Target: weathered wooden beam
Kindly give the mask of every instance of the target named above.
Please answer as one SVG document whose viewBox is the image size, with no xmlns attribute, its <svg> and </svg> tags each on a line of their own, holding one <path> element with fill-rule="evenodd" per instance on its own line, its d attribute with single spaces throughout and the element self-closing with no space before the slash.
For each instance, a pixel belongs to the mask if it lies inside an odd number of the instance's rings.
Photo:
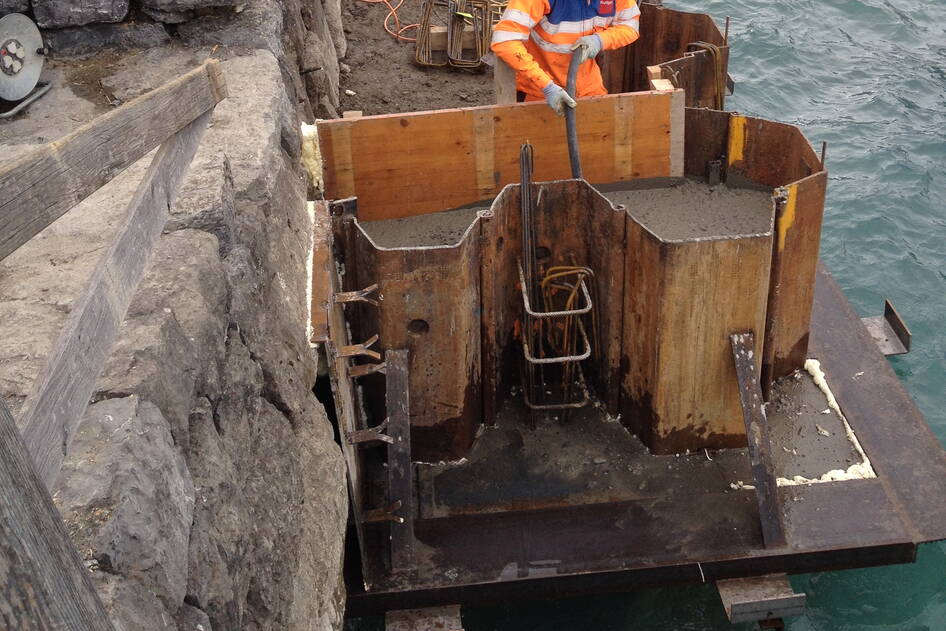
<svg viewBox="0 0 946 631">
<path fill-rule="evenodd" d="M 800 615 L 804 612 L 806 601 L 806 594 L 794 592 L 785 573 L 763 576 L 716 581 L 716 586 L 729 621 L 733 623 L 756 622 Z"/>
<path fill-rule="evenodd" d="M 33 459 L 38 475 L 51 488 L 62 462 L 65 452 L 89 399 L 138 283 L 143 275 L 153 246 L 165 225 L 169 210 L 212 114 L 208 110 L 162 144 L 129 204 L 126 217 L 117 237 L 93 271 L 86 292 L 77 302 L 21 410 L 20 423 L 24 441 Z"/>
<path fill-rule="evenodd" d="M 0 169 L 0 261 L 62 215 L 133 163 L 207 111 L 226 96 L 226 86 L 218 61 L 210 60 L 195 70 L 92 121 L 61 139 L 43 146 Z"/>
<path fill-rule="evenodd" d="M 429 40 L 431 52 L 446 51 L 448 42 L 448 29 L 444 26 L 431 26 Z M 472 26 L 466 26 L 462 34 L 462 47 L 465 49 L 472 49 L 476 47 L 474 33 Z"/>
<path fill-rule="evenodd" d="M 758 356 L 753 332 L 745 332 L 730 336 L 748 442 L 748 449 L 755 486 L 755 492 L 759 508 L 764 543 L 767 548 L 785 545 L 786 541 L 782 520 L 782 512 L 779 500 L 776 478 L 774 472 L 766 415 L 763 407 L 764 402 L 758 376 L 757 362 Z"/>
<path fill-rule="evenodd" d="M 460 605 L 447 605 L 447 606 L 418 609 L 388 611 L 385 615 L 385 631 L 463 631 L 460 609 Z"/>
<path fill-rule="evenodd" d="M 67 629 L 71 631 L 110 631 L 113 627 L 90 579 L 90 575 L 78 554 L 42 479 L 38 476 L 8 408 L 0 398 L 0 586 L 0 629 Z"/>
<path fill-rule="evenodd" d="M 411 454 L 410 419 L 408 373 L 409 359 L 407 350 L 388 350 L 385 355 L 385 361 L 387 365 L 386 382 L 386 400 L 388 415 L 388 434 L 394 441 L 388 445 L 388 468 L 389 498 L 391 502 L 399 501 L 401 505 L 400 515 L 404 521 L 400 523 L 391 523 L 391 563 L 394 570 L 409 568 L 413 564 L 414 526 L 413 468 Z"/>
</svg>

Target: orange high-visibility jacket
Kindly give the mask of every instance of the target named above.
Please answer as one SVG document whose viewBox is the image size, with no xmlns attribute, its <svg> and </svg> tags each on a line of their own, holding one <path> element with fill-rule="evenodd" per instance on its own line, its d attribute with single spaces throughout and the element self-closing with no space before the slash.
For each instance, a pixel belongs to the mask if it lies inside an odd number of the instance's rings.
<svg viewBox="0 0 946 631">
<path fill-rule="evenodd" d="M 494 28 L 491 49 L 517 72 L 517 89 L 527 95 L 526 100 L 539 100 L 544 98 L 542 90 L 551 80 L 564 88 L 571 55 L 571 45 L 584 35 L 599 34 L 604 50 L 617 49 L 638 40 L 640 12 L 634 0 L 509 0 L 501 19 Z M 603 95 L 607 93 L 597 63 L 592 59 L 584 63 L 578 73 L 576 91 L 578 97 Z"/>
</svg>

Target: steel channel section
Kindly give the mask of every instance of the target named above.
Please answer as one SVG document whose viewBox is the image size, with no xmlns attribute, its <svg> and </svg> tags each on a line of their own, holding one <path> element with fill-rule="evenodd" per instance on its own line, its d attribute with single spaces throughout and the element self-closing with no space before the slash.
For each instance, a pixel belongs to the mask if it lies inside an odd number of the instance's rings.
<svg viewBox="0 0 946 631">
<path fill-rule="evenodd" d="M 380 336 L 379 347 L 384 354 L 391 349 L 406 349 L 409 353 L 409 373 L 410 419 L 414 460 L 426 462 L 458 459 L 465 454 L 482 419 L 480 383 L 480 226 L 477 218 L 457 245 L 407 248 L 385 248 L 377 246 L 356 222 L 353 228 L 353 245 L 358 263 L 358 279 L 363 285 L 378 283 L 379 306 L 360 308 L 358 321 L 351 324 L 364 335 L 375 332 Z M 365 379 L 365 393 L 368 400 L 383 400 L 383 381 Z"/>
</svg>

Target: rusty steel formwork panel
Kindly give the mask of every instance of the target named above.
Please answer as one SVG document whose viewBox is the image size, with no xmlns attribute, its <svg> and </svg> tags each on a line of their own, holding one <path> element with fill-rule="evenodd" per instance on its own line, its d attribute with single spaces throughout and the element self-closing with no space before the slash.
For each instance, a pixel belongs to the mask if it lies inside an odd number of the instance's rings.
<svg viewBox="0 0 946 631">
<path fill-rule="evenodd" d="M 535 217 L 537 244 L 548 251 L 551 264 L 584 266 L 594 271 L 593 294 L 594 310 L 593 353 L 590 362 L 586 363 L 587 375 L 597 394 L 612 415 L 619 413 L 622 350 L 623 306 L 626 214 L 621 206 L 617 208 L 594 188 L 580 180 L 563 180 L 539 184 Z"/>
<path fill-rule="evenodd" d="M 632 45 L 616 51 L 607 51 L 604 56 L 602 74 L 609 93 L 645 91 L 650 89 L 647 67 L 668 64 L 668 78 L 673 79 L 673 72 L 679 73 L 680 87 L 686 87 L 686 105 L 692 107 L 713 106 L 715 90 L 715 76 L 727 79 L 729 48 L 725 37 L 710 15 L 678 11 L 653 4 L 640 4 L 641 14 L 641 37 Z M 721 62 L 718 69 L 711 63 L 704 64 L 703 53 L 695 52 L 691 45 L 698 42 L 707 43 L 718 48 Z"/>
<path fill-rule="evenodd" d="M 469 447 L 482 417 L 480 382 L 481 367 L 480 314 L 480 223 L 477 217 L 457 245 L 404 248 L 386 248 L 377 246 L 355 221 L 350 223 L 348 246 L 354 254 L 356 284 L 363 287 L 377 284 L 380 301 L 377 307 L 361 306 L 351 324 L 361 337 L 379 336 L 379 351 L 383 353 L 390 349 L 406 349 L 409 353 L 409 387 L 411 411 L 411 440 L 413 456 L 416 461 L 431 462 L 460 459 Z M 363 383 L 369 409 L 378 410 L 384 394 L 382 380 L 366 378 Z"/>
<path fill-rule="evenodd" d="M 484 423 L 493 424 L 512 383 L 516 378 L 516 371 L 512 369 L 516 361 L 516 324 L 519 319 L 521 308 L 517 293 L 518 276 L 515 268 L 521 251 L 520 187 L 508 184 L 499 194 L 488 211 L 481 214 L 481 241 L 482 245 L 481 264 L 481 343 L 483 414 Z"/>
<path fill-rule="evenodd" d="M 731 184 L 766 187 L 779 191 L 782 201 L 776 208 L 775 230 L 771 260 L 771 272 L 762 358 L 762 389 L 767 395 L 771 382 L 802 367 L 806 358 L 827 179 L 827 173 L 819 157 L 799 129 L 794 126 L 726 112 L 687 108 L 684 169 L 687 176 L 706 178 L 719 177 Z"/>
</svg>

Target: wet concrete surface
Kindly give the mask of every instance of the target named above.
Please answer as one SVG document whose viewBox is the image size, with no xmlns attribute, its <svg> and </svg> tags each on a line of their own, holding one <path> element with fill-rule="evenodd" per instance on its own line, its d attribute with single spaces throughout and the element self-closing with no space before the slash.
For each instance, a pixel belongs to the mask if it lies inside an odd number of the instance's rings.
<svg viewBox="0 0 946 631">
<path fill-rule="evenodd" d="M 549 416 L 538 421 L 534 429 L 528 425 L 520 396 L 514 396 L 505 403 L 495 426 L 482 430 L 465 462 L 417 466 L 422 518 L 469 513 L 478 513 L 624 501 L 651 498 L 682 498 L 721 492 L 734 492 L 753 483 L 747 449 L 706 450 L 687 454 L 655 456 L 618 421 L 609 419 L 601 408 L 590 406 L 571 414 L 566 423 Z M 798 475 L 814 479 L 833 469 L 844 469 L 861 460 L 845 433 L 843 422 L 835 412 L 821 414 L 828 407 L 826 398 L 806 372 L 777 384 L 769 417 L 775 476 L 790 479 Z"/>
<path fill-rule="evenodd" d="M 489 209 L 489 201 L 455 209 L 403 218 L 358 223 L 378 247 L 386 248 L 443 246 L 456 245 L 475 219 L 479 210 Z"/>
<path fill-rule="evenodd" d="M 672 241 L 712 238 L 722 238 L 765 233 L 771 231 L 774 214 L 772 191 L 743 188 L 732 188 L 722 183 L 711 187 L 704 181 L 687 178 L 660 178 L 633 182 L 621 182 L 596 186 L 612 203 L 624 205 L 631 216 L 663 240 Z"/>
<path fill-rule="evenodd" d="M 819 477 L 830 470 L 847 469 L 852 465 L 861 462 L 861 457 L 847 437 L 844 423 L 836 411 L 828 406 L 825 396 L 807 372 L 797 371 L 793 375 L 778 381 L 774 386 L 766 411 L 770 426 L 770 438 L 776 470 L 790 474 L 781 476 L 788 478 L 798 475 L 811 479 Z"/>
</svg>

